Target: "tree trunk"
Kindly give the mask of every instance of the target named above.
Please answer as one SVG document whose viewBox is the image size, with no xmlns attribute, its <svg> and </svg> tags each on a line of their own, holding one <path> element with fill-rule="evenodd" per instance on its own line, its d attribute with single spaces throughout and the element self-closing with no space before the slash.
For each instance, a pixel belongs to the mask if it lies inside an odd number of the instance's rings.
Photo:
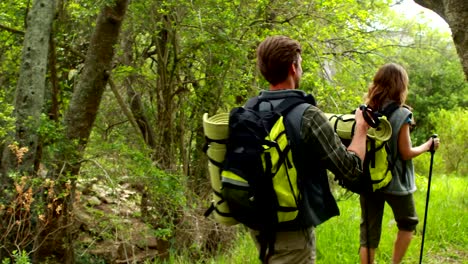
<svg viewBox="0 0 468 264">
<path fill-rule="evenodd" d="M 59 200 L 54 206 L 61 206 L 62 210 L 56 215 L 53 222 L 44 227 L 40 235 L 44 242 L 35 254 L 35 262 L 44 261 L 48 257 L 52 257 L 60 263 L 74 263 L 72 222 L 73 203 L 75 199 L 75 179 L 80 169 L 80 161 L 89 138 L 112 67 L 112 61 L 114 54 L 114 47 L 117 43 L 122 23 L 128 4 L 129 0 L 117 0 L 114 4 L 103 8 L 97 19 L 96 26 L 91 39 L 84 66 L 71 100 L 69 108 L 65 116 L 66 135 L 69 141 L 69 153 L 65 149 L 63 154 L 64 160 L 62 175 L 55 171 L 53 177 L 57 179 L 65 177 L 68 181 L 60 181 L 58 193 L 68 192 L 70 194 Z"/>
<path fill-rule="evenodd" d="M 65 117 L 68 138 L 72 140 L 79 140 L 79 145 L 81 150 L 85 147 L 95 120 L 102 96 L 112 69 L 112 61 L 114 54 L 114 47 L 117 43 L 122 21 L 128 5 L 128 0 L 117 0 L 114 6 L 108 6 L 104 8 L 98 17 L 96 27 L 90 42 L 90 47 L 88 50 L 83 70 L 78 81 L 77 86 L 70 103 L 69 110 Z"/>
<path fill-rule="evenodd" d="M 175 31 L 171 26 L 170 18 L 166 15 L 162 15 L 161 20 L 161 27 L 159 31 L 156 45 L 157 53 L 157 71 L 158 73 L 157 88 L 158 99 L 157 104 L 157 124 L 159 125 L 160 129 L 158 136 L 158 142 L 160 147 L 156 150 L 156 156 L 158 159 L 158 163 L 162 169 L 171 170 L 174 163 L 173 154 L 173 124 L 174 114 L 173 110 L 174 104 L 172 96 L 175 85 L 172 81 L 170 56 L 176 56 L 176 54 L 172 52 L 173 45 L 175 40 Z"/>
<path fill-rule="evenodd" d="M 1 170 L 0 181 L 2 185 L 0 192 L 2 199 L 8 200 L 9 194 L 3 191 L 14 187 L 8 175 L 11 171 L 16 172 L 20 175 L 35 176 L 34 163 L 36 156 L 39 138 L 37 133 L 40 125 L 40 118 L 44 101 L 46 74 L 48 58 L 49 42 L 54 15 L 55 4 L 55 0 L 35 0 L 27 18 L 27 23 L 29 26 L 25 33 L 22 54 L 22 58 L 15 96 L 15 106 L 14 115 L 16 119 L 16 129 L 15 140 L 17 143 L 17 150 L 24 148 L 29 149 L 20 160 L 19 152 L 10 150 L 7 145 L 3 151 L 1 166 Z M 3 250 L 11 250 L 20 248 L 27 249 L 31 246 L 27 239 L 32 237 L 22 237 L 22 242 L 18 241 L 18 235 L 33 236 L 28 232 L 22 232 L 21 226 L 33 226 L 32 221 L 27 221 L 14 226 L 15 230 L 7 230 L 13 234 L 17 232 L 12 238 L 7 232 L 2 239 L 2 245 L 0 251 L 0 259 L 4 259 Z"/>
<path fill-rule="evenodd" d="M 22 158 L 22 162 L 18 162 L 17 158 L 13 152 L 7 147 L 4 152 L 2 163 L 2 171 L 3 177 L 7 177 L 8 171 L 18 169 L 21 174 L 33 175 L 34 171 L 34 164 L 38 142 L 38 136 L 37 132 L 40 125 L 40 118 L 44 101 L 46 73 L 47 67 L 49 47 L 49 42 L 54 14 L 55 6 L 55 0 L 35 0 L 27 19 L 29 26 L 25 33 L 22 59 L 15 97 L 15 106 L 16 132 L 15 139 L 18 143 L 18 148 L 26 147 L 28 150 Z"/>
<path fill-rule="evenodd" d="M 452 32 L 453 41 L 454 41 L 458 55 L 460 58 L 463 68 L 465 74 L 465 78 L 468 80 L 468 0 L 415 0 L 416 3 L 424 7 L 432 10 L 440 16 L 446 21 L 450 28 Z"/>
<path fill-rule="evenodd" d="M 144 139 L 146 144 L 152 149 L 156 149 L 155 135 L 154 131 L 150 123 L 148 118 L 145 114 L 143 105 L 140 94 L 134 90 L 133 85 L 135 82 L 135 76 L 136 75 L 132 74 L 125 79 L 125 83 L 129 105 L 132 113 L 138 125 L 138 127 Z M 122 43 L 124 52 L 123 57 L 123 63 L 128 66 L 135 67 L 132 52 L 133 41 L 131 39 L 131 35 L 130 31 L 126 36 L 127 36 Z"/>
</svg>

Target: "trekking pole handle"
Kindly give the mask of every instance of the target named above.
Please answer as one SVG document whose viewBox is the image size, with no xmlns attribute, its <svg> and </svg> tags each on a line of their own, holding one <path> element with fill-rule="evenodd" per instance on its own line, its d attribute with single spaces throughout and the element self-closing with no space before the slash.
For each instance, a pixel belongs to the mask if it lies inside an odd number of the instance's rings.
<svg viewBox="0 0 468 264">
<path fill-rule="evenodd" d="M 370 127 L 375 128 L 379 127 L 380 121 L 378 118 L 378 116 L 374 115 L 372 108 L 371 108 L 364 104 L 360 104 L 359 108 L 362 112 L 364 119 Z"/>
<path fill-rule="evenodd" d="M 433 153 L 435 152 L 434 143 L 434 139 L 438 137 L 438 135 L 436 134 L 434 134 L 431 136 L 432 140 L 431 146 L 430 148 L 430 152 Z"/>
</svg>

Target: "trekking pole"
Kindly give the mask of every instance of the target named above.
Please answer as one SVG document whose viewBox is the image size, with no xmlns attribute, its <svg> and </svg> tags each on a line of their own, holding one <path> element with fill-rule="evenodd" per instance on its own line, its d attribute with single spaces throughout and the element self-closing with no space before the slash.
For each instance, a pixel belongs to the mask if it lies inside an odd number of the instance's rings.
<svg viewBox="0 0 468 264">
<path fill-rule="evenodd" d="M 430 165 L 428 183 L 427 194 L 425 208 L 424 220 L 423 227 L 422 238 L 420 254 L 419 264 L 423 263 L 422 262 L 424 244 L 425 232 L 426 228 L 427 216 L 428 208 L 430 193 L 430 188 L 432 175 L 433 161 L 435 152 L 434 145 L 434 139 L 437 138 L 437 134 L 435 134 L 431 136 L 433 140 L 431 146 L 430 150 L 431 154 L 431 158 Z"/>
<path fill-rule="evenodd" d="M 369 225 L 368 208 L 368 201 L 364 201 L 365 203 L 365 210 L 366 232 L 366 238 L 367 256 L 367 264 L 372 264 L 371 261 L 371 251 L 369 242 L 370 238 L 369 231 Z"/>
</svg>

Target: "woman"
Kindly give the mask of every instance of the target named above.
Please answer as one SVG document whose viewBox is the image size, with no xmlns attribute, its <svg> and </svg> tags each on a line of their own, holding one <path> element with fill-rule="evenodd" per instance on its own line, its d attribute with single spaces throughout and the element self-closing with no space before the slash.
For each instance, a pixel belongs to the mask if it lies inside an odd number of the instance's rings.
<svg viewBox="0 0 468 264">
<path fill-rule="evenodd" d="M 360 195 L 361 211 L 360 240 L 360 259 L 362 264 L 374 263 L 375 250 L 378 246 L 380 239 L 383 214 L 385 201 L 391 207 L 399 230 L 394 245 L 392 263 L 400 263 L 410 243 L 418 221 L 413 198 L 413 194 L 416 189 L 412 158 L 431 150 L 431 146 L 436 150 L 439 145 L 439 138 L 431 138 L 423 144 L 416 147 L 412 146 L 410 135 L 410 128 L 412 120 L 412 112 L 404 106 L 408 90 L 408 75 L 403 67 L 394 63 L 388 63 L 379 68 L 368 90 L 366 103 L 370 108 L 381 111 L 391 104 L 397 104 L 401 107 L 394 111 L 390 118 L 392 129 L 392 136 L 389 143 L 390 150 L 389 154 L 396 157 L 392 170 L 392 180 L 387 186 L 372 193 Z"/>
</svg>

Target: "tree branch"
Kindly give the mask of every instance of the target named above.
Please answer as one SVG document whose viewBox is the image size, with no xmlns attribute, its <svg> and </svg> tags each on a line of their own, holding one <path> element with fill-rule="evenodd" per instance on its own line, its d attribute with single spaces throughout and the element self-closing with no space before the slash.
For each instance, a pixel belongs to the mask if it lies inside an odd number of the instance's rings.
<svg viewBox="0 0 468 264">
<path fill-rule="evenodd" d="M 126 105 L 124 100 L 120 94 L 112 78 L 109 78 L 108 82 L 111 89 L 113 93 L 116 98 L 119 105 L 126 116 L 136 131 L 137 133 L 141 135 L 138 124 L 133 115 Z"/>
<path fill-rule="evenodd" d="M 25 33 L 26 32 L 16 29 L 0 24 L 0 29 L 3 30 L 13 33 L 21 35 L 24 35 Z"/>
</svg>

